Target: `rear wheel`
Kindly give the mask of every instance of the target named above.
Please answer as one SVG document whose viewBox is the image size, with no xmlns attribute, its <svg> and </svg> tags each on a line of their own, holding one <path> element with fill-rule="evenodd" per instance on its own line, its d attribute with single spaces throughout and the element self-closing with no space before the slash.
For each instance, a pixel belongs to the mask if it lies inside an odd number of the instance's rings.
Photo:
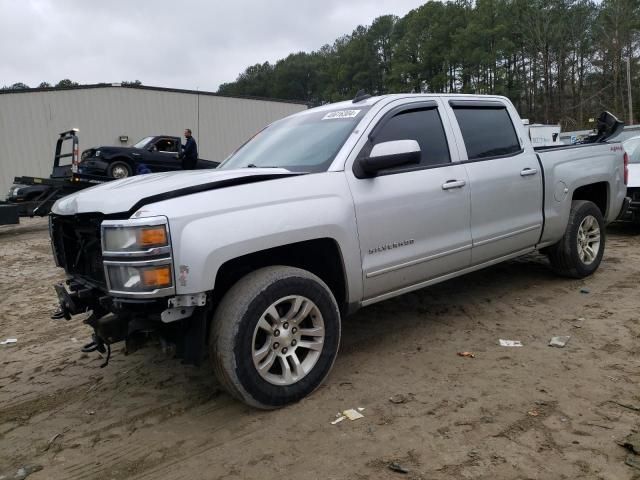
<svg viewBox="0 0 640 480">
<path fill-rule="evenodd" d="M 592 274 L 599 266 L 603 256 L 606 241 L 604 219 L 599 209 L 593 202 L 581 200 L 572 202 L 567 228 L 562 239 L 548 250 L 548 255 L 553 268 L 559 275 L 575 278 L 582 278 Z"/>
<path fill-rule="evenodd" d="M 126 162 L 122 161 L 117 161 L 112 163 L 109 167 L 108 172 L 108 176 L 118 179 L 120 178 L 124 178 L 128 177 L 132 175 L 132 170 L 130 166 Z"/>
<path fill-rule="evenodd" d="M 254 407 L 265 409 L 277 408 L 297 401 L 310 394 L 320 385 L 331 369 L 339 347 L 341 322 L 337 304 L 331 291 L 321 279 L 307 271 L 291 267 L 277 266 L 260 269 L 245 276 L 227 292 L 215 313 L 210 338 L 211 357 L 216 375 L 223 385 L 233 396 Z"/>
</svg>

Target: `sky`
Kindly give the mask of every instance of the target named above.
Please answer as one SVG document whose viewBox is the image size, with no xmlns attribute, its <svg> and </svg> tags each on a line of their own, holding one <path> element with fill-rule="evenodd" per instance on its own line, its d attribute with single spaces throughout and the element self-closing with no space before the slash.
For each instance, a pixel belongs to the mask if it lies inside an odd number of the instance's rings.
<svg viewBox="0 0 640 480">
<path fill-rule="evenodd" d="M 220 83 L 233 81 L 247 66 L 266 61 L 273 62 L 291 53 L 315 50 L 343 35 L 351 33 L 358 25 L 369 25 L 378 16 L 389 14 L 402 16 L 427 0 L 271 0 L 185 0 L 181 2 L 161 0 L 0 0 L 0 86 L 21 82 L 33 88 L 43 81 L 53 84 L 65 78 L 84 84 L 140 80 L 143 84 L 162 87 L 216 91 Z"/>
</svg>

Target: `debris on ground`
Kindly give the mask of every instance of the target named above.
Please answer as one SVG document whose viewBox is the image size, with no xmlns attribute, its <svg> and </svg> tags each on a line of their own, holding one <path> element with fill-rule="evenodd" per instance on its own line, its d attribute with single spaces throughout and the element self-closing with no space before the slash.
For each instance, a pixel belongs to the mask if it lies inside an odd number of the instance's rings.
<svg viewBox="0 0 640 480">
<path fill-rule="evenodd" d="M 511 340 L 499 339 L 499 342 L 500 346 L 507 347 L 522 347 L 523 345 L 521 341 L 517 340 Z"/>
<path fill-rule="evenodd" d="M 48 451 L 51 447 L 57 438 L 61 437 L 62 435 L 62 433 L 57 433 L 50 439 L 47 445 L 44 450 L 44 452 Z"/>
<path fill-rule="evenodd" d="M 563 348 L 568 342 L 571 337 L 569 336 L 553 336 L 549 342 L 549 346 L 560 348 Z"/>
<path fill-rule="evenodd" d="M 362 407 L 358 407 L 357 409 L 351 409 L 345 410 L 336 414 L 336 419 L 331 422 L 332 425 L 335 425 L 347 419 L 352 420 L 356 420 L 364 417 L 361 412 L 366 409 Z"/>
<path fill-rule="evenodd" d="M 347 417 L 343 415 L 339 415 L 335 420 L 330 423 L 333 425 L 335 425 L 341 422 L 347 418 Z"/>
<path fill-rule="evenodd" d="M 588 294 L 590 293 L 590 289 L 586 288 L 581 288 L 580 291 L 580 293 L 584 294 Z"/>
<path fill-rule="evenodd" d="M 391 397 L 389 399 L 390 402 L 396 404 L 403 404 L 413 400 L 414 395 L 410 393 L 410 394 L 407 395 L 399 393 L 395 394 Z"/>
<path fill-rule="evenodd" d="M 344 416 L 350 420 L 355 420 L 365 417 L 361 413 L 354 409 L 349 409 L 342 412 Z"/>
<path fill-rule="evenodd" d="M 621 407 L 629 409 L 633 411 L 640 412 L 640 406 L 637 406 L 633 405 L 610 400 L 609 403 L 612 403 Z"/>
<path fill-rule="evenodd" d="M 631 452 L 640 455 L 640 433 L 632 433 L 627 436 L 623 441 L 618 444 L 627 449 Z"/>
<path fill-rule="evenodd" d="M 7 338 L 6 340 L 0 341 L 0 345 L 10 344 L 17 343 L 17 339 L 15 338 Z"/>
<path fill-rule="evenodd" d="M 534 409 L 534 410 L 529 411 L 527 412 L 529 416 L 536 417 L 540 415 L 539 411 Z"/>
<path fill-rule="evenodd" d="M 0 480 L 24 480 L 30 475 L 43 469 L 44 468 L 40 465 L 33 464 L 35 465 L 26 465 L 19 468 L 14 474 L 4 475 L 0 475 Z"/>
<path fill-rule="evenodd" d="M 393 462 L 388 465 L 389 470 L 391 470 L 398 473 L 407 474 L 409 473 L 409 470 L 400 465 L 400 464 Z"/>
<path fill-rule="evenodd" d="M 625 461 L 625 464 L 629 466 L 637 469 L 640 470 L 640 457 L 639 457 L 635 455 L 628 455 Z"/>
<path fill-rule="evenodd" d="M 457 355 L 461 357 L 471 358 L 475 358 L 475 354 L 471 352 L 465 351 L 463 352 L 458 352 Z"/>
</svg>

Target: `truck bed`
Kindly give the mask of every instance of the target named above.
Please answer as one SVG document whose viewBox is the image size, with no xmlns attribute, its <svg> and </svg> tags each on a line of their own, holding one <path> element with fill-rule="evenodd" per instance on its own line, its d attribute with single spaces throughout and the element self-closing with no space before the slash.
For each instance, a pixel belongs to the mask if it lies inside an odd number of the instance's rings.
<svg viewBox="0 0 640 480">
<path fill-rule="evenodd" d="M 564 201 L 567 197 L 571 198 L 582 185 L 592 185 L 590 189 L 601 188 L 602 206 L 606 224 L 614 221 L 620 212 L 625 196 L 625 188 L 616 189 L 615 197 L 609 198 L 612 192 L 608 191 L 607 184 L 613 178 L 622 185 L 624 179 L 623 149 L 620 143 L 597 143 L 535 148 L 544 176 L 544 212 L 545 224 L 540 244 L 544 244 L 562 236 L 567 224 L 569 212 Z M 575 175 L 579 169 L 582 175 Z"/>
</svg>

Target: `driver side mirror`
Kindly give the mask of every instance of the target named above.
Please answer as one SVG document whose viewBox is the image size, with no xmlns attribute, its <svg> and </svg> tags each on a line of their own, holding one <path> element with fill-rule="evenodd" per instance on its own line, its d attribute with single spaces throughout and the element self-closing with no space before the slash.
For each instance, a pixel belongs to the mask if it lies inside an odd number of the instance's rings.
<svg viewBox="0 0 640 480">
<path fill-rule="evenodd" d="M 356 160 L 357 171 L 355 175 L 359 178 L 375 176 L 379 171 L 405 165 L 419 164 L 421 159 L 421 150 L 417 141 L 413 140 L 396 140 L 375 144 L 368 157 L 360 158 Z M 364 173 L 360 176 L 358 173 Z"/>
</svg>

